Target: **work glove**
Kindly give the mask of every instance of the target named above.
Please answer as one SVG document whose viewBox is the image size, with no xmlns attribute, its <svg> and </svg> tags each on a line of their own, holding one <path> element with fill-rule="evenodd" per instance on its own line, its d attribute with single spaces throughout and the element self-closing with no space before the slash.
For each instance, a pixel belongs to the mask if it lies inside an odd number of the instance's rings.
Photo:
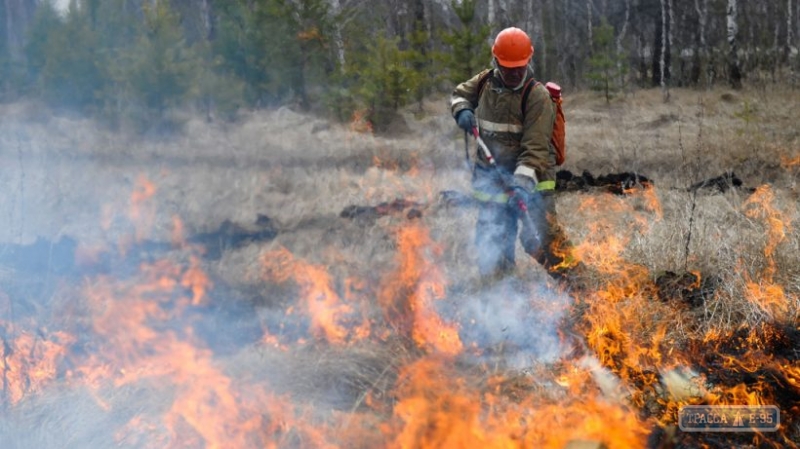
<svg viewBox="0 0 800 449">
<path fill-rule="evenodd" d="M 511 190 L 511 196 L 509 200 L 513 205 L 517 205 L 520 200 L 527 206 L 531 204 L 536 187 L 536 181 L 531 177 L 520 174 L 514 174 L 509 186 Z"/>
<path fill-rule="evenodd" d="M 467 109 L 463 109 L 457 113 L 456 118 L 455 118 L 458 126 L 466 131 L 466 132 L 471 133 L 472 129 L 476 127 L 476 122 L 474 114 L 472 110 Z"/>
</svg>

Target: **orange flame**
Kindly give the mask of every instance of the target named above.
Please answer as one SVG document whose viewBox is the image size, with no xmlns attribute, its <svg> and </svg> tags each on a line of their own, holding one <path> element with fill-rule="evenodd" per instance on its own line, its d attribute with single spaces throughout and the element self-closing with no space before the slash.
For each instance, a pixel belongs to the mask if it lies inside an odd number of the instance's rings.
<svg viewBox="0 0 800 449">
<path fill-rule="evenodd" d="M 789 158 L 788 156 L 782 155 L 781 156 L 781 165 L 785 168 L 795 167 L 796 166 L 800 166 L 800 156 L 797 156 L 793 158 Z"/>
<path fill-rule="evenodd" d="M 455 355 L 460 353 L 463 348 L 456 325 L 448 324 L 443 321 L 434 308 L 434 301 L 444 298 L 446 284 L 443 276 L 434 259 L 441 251 L 430 239 L 427 229 L 418 224 L 413 224 L 399 230 L 397 238 L 398 242 L 398 265 L 397 272 L 390 275 L 385 281 L 379 295 L 379 301 L 387 314 L 387 321 L 394 324 L 401 333 L 411 336 L 419 347 L 433 350 L 444 354 Z"/>
<path fill-rule="evenodd" d="M 141 242 L 152 227 L 155 219 L 155 211 L 154 206 L 151 201 L 156 192 L 156 186 L 148 179 L 144 175 L 140 175 L 137 179 L 130 201 L 131 205 L 128 216 L 130 220 L 135 226 L 135 237 L 137 242 Z"/>
<path fill-rule="evenodd" d="M 362 337 L 369 333 L 369 324 L 366 320 L 352 332 L 348 325 L 347 321 L 354 311 L 353 306 L 343 302 L 333 288 L 333 281 L 325 267 L 311 264 L 295 258 L 288 250 L 283 248 L 262 254 L 261 260 L 265 270 L 265 275 L 278 282 L 284 282 L 292 278 L 299 286 L 306 308 L 312 319 L 311 332 L 313 336 L 335 344 L 342 344 L 346 342 L 354 335 Z"/>
<path fill-rule="evenodd" d="M 350 131 L 360 133 L 366 133 L 371 134 L 373 131 L 373 127 L 371 122 L 367 118 L 367 110 L 354 110 L 351 120 L 350 127 Z"/>
<path fill-rule="evenodd" d="M 0 326 L 0 334 L 4 335 L 2 349 L 2 357 L 0 357 L 0 385 L 6 397 L 0 397 L 0 404 L 5 399 L 12 405 L 17 404 L 28 394 L 38 392 L 55 380 L 58 366 L 63 359 L 68 348 L 75 340 L 71 335 L 58 331 L 42 336 L 23 331 L 13 338 L 7 338 L 14 335 L 13 326 Z"/>
<path fill-rule="evenodd" d="M 784 319 L 789 311 L 789 303 L 782 287 L 774 282 L 774 277 L 777 271 L 775 256 L 776 251 L 780 244 L 785 241 L 787 232 L 791 231 L 789 214 L 784 213 L 774 207 L 775 196 L 769 186 L 763 185 L 758 188 L 744 204 L 745 214 L 749 217 L 765 223 L 767 228 L 767 238 L 764 249 L 764 254 L 766 261 L 766 266 L 761 272 L 759 282 L 752 281 L 749 276 L 745 275 L 748 294 L 748 300 L 775 318 Z"/>
<path fill-rule="evenodd" d="M 408 447 L 427 448 L 527 448 L 532 447 L 561 448 L 573 441 L 585 439 L 604 443 L 613 448 L 645 448 L 648 425 L 638 419 L 634 411 L 624 406 L 606 401 L 599 397 L 587 397 L 587 390 L 576 386 L 587 385 L 588 373 L 581 369 L 571 369 L 571 373 L 560 381 L 576 385 L 573 392 L 580 392 L 580 396 L 572 398 L 555 391 L 549 396 L 536 390 L 535 379 L 528 385 L 522 385 L 521 398 L 517 401 L 509 400 L 502 378 L 493 379 L 483 387 L 456 373 L 444 359 L 425 358 L 402 368 L 398 382 L 398 402 L 394 410 L 394 421 L 383 430 L 393 437 L 389 447 L 404 448 Z"/>
</svg>

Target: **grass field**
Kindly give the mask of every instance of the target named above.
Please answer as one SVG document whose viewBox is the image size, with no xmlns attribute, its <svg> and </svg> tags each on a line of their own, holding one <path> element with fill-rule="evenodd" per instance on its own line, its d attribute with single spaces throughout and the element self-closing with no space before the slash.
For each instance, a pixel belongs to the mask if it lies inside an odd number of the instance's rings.
<svg viewBox="0 0 800 449">
<path fill-rule="evenodd" d="M 800 247 L 798 185 L 800 178 L 800 92 L 774 87 L 771 91 L 673 90 L 667 104 L 659 91 L 641 90 L 607 103 L 592 92 L 567 93 L 568 161 L 563 168 L 578 173 L 638 172 L 654 182 L 617 196 L 598 189 L 557 194 L 558 213 L 580 259 L 589 266 L 582 291 L 560 291 L 520 249 L 515 277 L 489 285 L 479 280 L 474 261 L 474 208 L 448 205 L 439 200 L 442 190 L 470 191 L 462 138 L 440 97 L 408 109 L 390 136 L 374 136 L 357 123 L 340 125 L 285 109 L 245 113 L 236 124 L 207 123 L 191 117 L 180 136 L 138 138 L 105 130 L 86 120 L 44 112 L 32 105 L 3 105 L 0 126 L 0 215 L 7 224 L 0 229 L 0 377 L 0 439 L 5 447 L 276 447 L 566 447 L 581 440 L 610 447 L 792 447 L 800 443 L 800 361 Z M 686 433 L 676 429 L 677 410 L 687 404 L 779 405 L 783 426 L 775 433 Z M 213 257 L 191 238 L 230 225 L 245 231 L 258 229 L 257 215 L 265 215 L 275 236 L 226 246 Z M 737 188 L 687 188 L 731 171 L 742 181 Z M 379 214 L 341 215 L 348 206 L 374 206 L 400 198 L 406 201 Z M 66 237 L 76 242 L 66 254 L 59 249 Z M 19 254 L 37 262 L 22 265 Z"/>
</svg>

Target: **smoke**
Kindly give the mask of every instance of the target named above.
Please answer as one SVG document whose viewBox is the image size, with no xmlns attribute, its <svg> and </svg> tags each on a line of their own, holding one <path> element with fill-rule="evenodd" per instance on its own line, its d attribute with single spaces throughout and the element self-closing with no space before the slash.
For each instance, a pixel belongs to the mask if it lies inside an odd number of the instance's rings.
<svg viewBox="0 0 800 449">
<path fill-rule="evenodd" d="M 460 335 L 474 362 L 499 365 L 518 370 L 538 364 L 553 363 L 564 353 L 565 347 L 558 333 L 558 327 L 571 301 L 568 295 L 556 291 L 541 281 L 531 281 L 510 276 L 475 292 L 457 295 L 447 300 L 447 309 L 443 310 L 443 316 L 453 316 L 460 324 Z"/>
<path fill-rule="evenodd" d="M 189 121 L 186 135 L 147 141 L 101 128 L 84 119 L 42 115 L 12 104 L 2 125 L 2 153 L 0 213 L 12 225 L 0 231 L 0 333 L 3 343 L 0 439 L 4 448 L 163 447 L 212 447 L 220 435 L 214 425 L 225 426 L 231 439 L 248 433 L 254 416 L 267 428 L 279 419 L 274 395 L 289 395 L 291 407 L 309 407 L 313 416 L 360 407 L 368 392 L 389 392 L 407 348 L 397 347 L 369 323 L 381 320 L 383 311 L 374 299 L 399 269 L 397 231 L 413 225 L 430 233 L 431 240 L 417 248 L 428 266 L 417 280 L 446 292 L 431 305 L 445 324 L 457 328 L 466 363 L 502 365 L 513 370 L 556 360 L 562 351 L 556 329 L 569 299 L 538 281 L 509 279 L 460 291 L 458 285 L 474 285 L 477 277 L 472 235 L 475 211 L 450 209 L 437 203 L 440 190 L 469 189 L 469 173 L 463 171 L 463 147 L 453 148 L 441 130 L 452 123 L 438 115 L 413 123 L 412 135 L 393 139 L 365 135 L 284 109 L 257 113 L 235 126 Z M 372 205 L 400 197 L 420 204 L 417 219 L 402 213 L 362 221 L 343 218 L 339 212 L 349 205 Z M 297 267 L 314 268 L 307 277 L 276 280 L 265 277 L 263 256 L 281 248 L 290 253 Z M 323 287 L 335 313 L 325 320 L 308 313 L 319 304 L 313 273 L 325 273 Z M 260 214 L 267 218 L 276 234 L 249 233 Z M 195 243 L 200 234 L 219 251 L 208 251 Z M 229 232 L 263 236 L 263 240 L 234 239 Z M 313 439 L 306 426 L 297 423 L 292 432 Z M 324 324 L 341 326 L 341 333 L 325 334 Z M 442 279 L 429 276 L 434 269 L 442 270 Z"/>
</svg>

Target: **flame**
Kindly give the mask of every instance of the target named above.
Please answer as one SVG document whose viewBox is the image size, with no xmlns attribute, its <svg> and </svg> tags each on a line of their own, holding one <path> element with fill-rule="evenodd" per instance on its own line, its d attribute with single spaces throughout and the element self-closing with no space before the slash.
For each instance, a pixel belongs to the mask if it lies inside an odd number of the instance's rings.
<svg viewBox="0 0 800 449">
<path fill-rule="evenodd" d="M 294 280 L 300 288 L 306 309 L 311 318 L 311 333 L 315 338 L 322 339 L 334 344 L 344 344 L 352 338 L 362 338 L 369 333 L 369 322 L 365 320 L 352 331 L 347 320 L 355 311 L 352 305 L 344 302 L 334 290 L 332 278 L 325 267 L 312 264 L 296 259 L 286 248 L 282 248 L 262 254 L 261 260 L 265 270 L 265 276 L 269 279 L 279 282 L 284 282 L 290 279 Z"/>
<path fill-rule="evenodd" d="M 349 128 L 351 132 L 372 134 L 373 130 L 373 126 L 371 122 L 367 119 L 368 111 L 361 109 L 353 111 L 353 112 Z"/>
<path fill-rule="evenodd" d="M 640 190 L 640 194 L 643 201 L 645 205 L 645 210 L 652 213 L 656 215 L 657 220 L 661 220 L 663 217 L 663 209 L 661 202 L 656 193 L 656 188 L 651 184 L 647 184 L 644 188 Z"/>
<path fill-rule="evenodd" d="M 131 204 L 128 216 L 131 222 L 135 227 L 135 242 L 142 242 L 152 227 L 155 219 L 155 208 L 151 200 L 154 196 L 157 190 L 155 184 L 143 175 L 140 175 L 135 183 L 133 192 L 130 199 Z"/>
<path fill-rule="evenodd" d="M 432 242 L 427 229 L 416 223 L 400 229 L 397 234 L 398 254 L 398 264 L 397 271 L 386 278 L 379 294 L 379 301 L 386 312 L 388 322 L 393 324 L 402 335 L 410 335 L 419 347 L 450 355 L 459 354 L 463 348 L 458 332 L 457 325 L 445 323 L 435 310 L 434 301 L 444 298 L 446 285 L 444 277 L 434 259 L 441 254 L 441 249 Z"/>
<path fill-rule="evenodd" d="M 183 222 L 180 217 L 176 216 L 172 217 L 173 230 L 171 234 L 171 242 L 174 247 L 186 247 L 185 231 L 184 227 Z"/>
<path fill-rule="evenodd" d="M 777 249 L 786 239 L 787 232 L 790 232 L 790 215 L 775 208 L 773 204 L 775 199 L 772 189 L 766 184 L 757 188 L 743 205 L 746 216 L 765 224 L 767 228 L 767 236 L 764 251 L 766 265 L 759 275 L 759 281 L 755 282 L 745 273 L 746 286 L 748 294 L 747 299 L 774 319 L 787 319 L 790 305 L 783 288 L 773 280 L 777 270 L 775 255 Z"/>
<path fill-rule="evenodd" d="M 587 215 L 588 233 L 571 251 L 600 277 L 597 288 L 582 292 L 566 332 L 575 335 L 581 358 L 571 353 L 558 362 L 519 373 L 477 364 L 465 369 L 458 322 L 449 322 L 437 312 L 437 303 L 446 297 L 447 281 L 440 264 L 443 252 L 421 220 L 407 221 L 393 232 L 397 250 L 392 268 L 376 282 L 306 261 L 281 247 L 260 254 L 260 272 L 267 283 L 296 283 L 299 301 L 287 304 L 285 318 L 307 318 L 313 350 L 353 350 L 353 343 L 385 349 L 399 333 L 403 349 L 392 353 L 392 361 L 377 368 L 388 387 L 378 387 L 375 379 L 358 383 L 359 396 L 352 404 L 331 411 L 276 390 L 254 373 L 233 377 L 231 368 L 203 343 L 194 324 L 211 299 L 214 286 L 203 267 L 198 248 L 186 243 L 181 219 L 173 217 L 172 243 L 177 250 L 167 258 L 142 263 L 128 276 L 93 275 L 86 278 L 73 307 L 85 311 L 83 342 L 94 350 L 80 355 L 71 354 L 78 332 L 53 330 L 1 315 L 3 400 L 13 406 L 60 380 L 91 388 L 99 407 L 111 411 L 118 405 L 115 389 L 147 385 L 166 398 L 158 413 L 136 415 L 115 432 L 118 445 L 141 447 L 267 447 L 397 447 L 562 448 L 577 440 L 591 440 L 615 448 L 645 448 L 652 428 L 673 423 L 677 407 L 686 403 L 757 405 L 779 402 L 773 383 L 800 392 L 800 364 L 768 350 L 781 335 L 777 328 L 740 329 L 732 334 L 719 329 L 690 329 L 680 345 L 676 329 L 684 326 L 682 310 L 656 300 L 656 286 L 645 266 L 626 260 L 625 253 L 631 238 L 662 218 L 663 210 L 652 185 L 623 198 L 609 195 L 588 197 L 578 212 Z M 764 185 L 744 204 L 746 216 L 766 225 L 765 265 L 756 282 L 745 276 L 749 300 L 775 319 L 791 322 L 788 294 L 776 281 L 776 255 L 790 232 L 791 213 L 776 210 L 772 191 Z M 128 218 L 137 220 L 136 241 L 144 238 L 155 217 L 155 186 L 143 177 L 137 181 Z M 704 371 L 685 382 L 697 390 L 679 397 L 662 384 L 670 369 L 697 365 Z M 288 359 L 304 340 L 285 341 L 266 326 L 258 348 Z M 382 308 L 384 322 L 370 320 L 372 301 Z M 694 289 L 701 286 L 701 274 L 696 271 Z"/>
<path fill-rule="evenodd" d="M 572 441 L 587 440 L 602 442 L 613 448 L 643 448 L 649 426 L 638 418 L 633 410 L 625 406 L 604 400 L 598 396 L 587 396 L 588 371 L 574 366 L 566 367 L 567 372 L 559 381 L 572 386 L 570 391 L 542 394 L 545 389 L 536 386 L 536 380 L 523 380 L 517 386 L 520 397 L 516 400 L 509 400 L 508 382 L 502 377 L 490 378 L 486 384 L 481 385 L 455 372 L 452 366 L 443 359 L 428 357 L 406 366 L 401 371 L 396 392 L 398 403 L 394 408 L 393 421 L 383 429 L 392 439 L 388 447 L 439 448 L 443 447 L 466 448 L 472 447 L 493 448 L 564 447 Z"/>
<path fill-rule="evenodd" d="M 0 373 L 3 397 L 0 398 L 12 405 L 19 403 L 26 395 L 40 391 L 55 380 L 58 366 L 65 356 L 67 349 L 75 340 L 71 335 L 60 331 L 50 332 L 44 335 L 33 334 L 25 330 L 14 332 L 14 326 L 3 326 L 0 320 L 0 332 L 3 336 L 2 358 L 0 358 Z"/>
<path fill-rule="evenodd" d="M 191 327 L 160 329 L 171 322 L 181 322 L 178 318 L 187 316 L 189 307 L 199 304 L 208 285 L 196 264 L 185 268 L 164 261 L 158 261 L 151 265 L 142 265 L 139 278 L 125 282 L 104 276 L 87 286 L 86 294 L 96 314 L 92 323 L 98 338 L 99 353 L 80 369 L 81 378 L 88 380 L 101 392 L 104 384 L 111 379 L 116 387 L 140 383 L 145 379 L 158 380 L 174 399 L 163 417 L 163 425 L 135 417 L 116 437 L 123 442 L 146 435 L 148 446 L 184 448 L 200 446 L 210 448 L 269 446 L 274 434 L 263 434 L 264 428 L 287 428 L 296 426 L 288 400 L 276 397 L 254 385 L 236 385 L 214 361 L 212 352 L 198 344 Z M 310 440 L 323 443 L 318 436 Z M 331 447 L 321 444 L 315 447 Z"/>
<path fill-rule="evenodd" d="M 789 157 L 785 155 L 781 155 L 780 160 L 781 158 L 781 164 L 784 168 L 788 168 L 787 169 L 791 167 L 800 166 L 800 156 L 797 156 L 793 158 L 789 158 Z"/>
</svg>

